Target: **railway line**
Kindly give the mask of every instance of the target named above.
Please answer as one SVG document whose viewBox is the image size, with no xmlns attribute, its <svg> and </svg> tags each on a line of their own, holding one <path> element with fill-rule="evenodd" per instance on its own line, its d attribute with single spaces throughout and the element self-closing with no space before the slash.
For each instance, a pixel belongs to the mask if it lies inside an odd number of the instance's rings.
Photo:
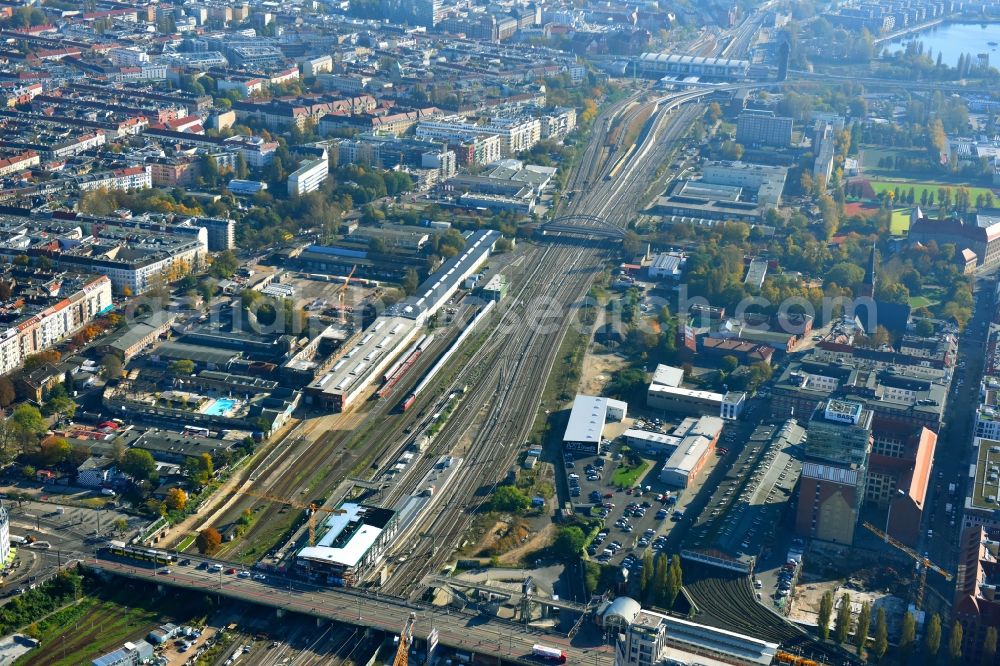
<svg viewBox="0 0 1000 666">
<path fill-rule="evenodd" d="M 821 662 L 835 664 L 858 663 L 854 657 L 845 650 L 819 642 L 806 632 L 767 608 L 758 601 L 748 575 L 688 562 L 684 566 L 684 587 L 702 614 L 697 617 L 698 621 L 733 631 L 748 633 L 763 639 L 780 643 L 785 651 L 797 653 Z"/>
</svg>

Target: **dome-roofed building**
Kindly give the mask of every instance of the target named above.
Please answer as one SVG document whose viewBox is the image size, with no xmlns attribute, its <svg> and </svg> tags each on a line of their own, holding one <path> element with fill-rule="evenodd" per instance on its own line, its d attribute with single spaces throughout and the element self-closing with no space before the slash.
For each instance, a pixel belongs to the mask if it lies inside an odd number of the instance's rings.
<svg viewBox="0 0 1000 666">
<path fill-rule="evenodd" d="M 630 597 L 624 596 L 619 596 L 613 600 L 602 605 L 597 615 L 597 619 L 600 626 L 624 629 L 634 622 L 636 618 L 642 610 L 641 605 L 635 600 Z"/>
</svg>

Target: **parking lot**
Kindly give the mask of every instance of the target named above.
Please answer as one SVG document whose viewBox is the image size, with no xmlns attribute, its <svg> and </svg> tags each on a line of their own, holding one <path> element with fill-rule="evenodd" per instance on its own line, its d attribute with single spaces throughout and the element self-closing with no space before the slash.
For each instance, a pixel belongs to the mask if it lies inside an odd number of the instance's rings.
<svg viewBox="0 0 1000 666">
<path fill-rule="evenodd" d="M 578 513 L 587 514 L 594 506 L 593 515 L 604 519 L 605 529 L 588 547 L 588 556 L 604 564 L 619 565 L 632 554 L 641 568 L 641 555 L 648 546 L 656 552 L 663 550 L 673 553 L 677 551 L 676 543 L 668 546 L 668 539 L 672 533 L 681 533 L 698 513 L 696 506 L 704 502 L 703 486 L 711 483 L 716 465 L 728 451 L 721 444 L 690 487 L 682 490 L 669 487 L 657 478 L 665 457 L 642 456 L 648 465 L 633 486 L 627 487 L 612 482 L 616 470 L 625 461 L 621 451 L 622 440 L 616 439 L 602 443 L 602 455 L 564 454 L 563 462 L 570 499 Z M 660 432 L 670 432 L 674 426 L 659 419 L 628 418 L 619 428 L 632 427 Z"/>
<path fill-rule="evenodd" d="M 774 527 L 780 523 L 798 476 L 801 465 L 790 457 L 791 448 L 797 444 L 802 434 L 801 429 L 782 430 L 782 426 L 767 425 L 755 429 L 744 446 L 730 436 L 724 436 L 723 443 L 736 445 L 735 458 L 695 522 L 687 545 L 696 548 L 717 548 L 734 557 L 743 555 L 756 556 L 772 546 L 776 532 Z"/>
</svg>

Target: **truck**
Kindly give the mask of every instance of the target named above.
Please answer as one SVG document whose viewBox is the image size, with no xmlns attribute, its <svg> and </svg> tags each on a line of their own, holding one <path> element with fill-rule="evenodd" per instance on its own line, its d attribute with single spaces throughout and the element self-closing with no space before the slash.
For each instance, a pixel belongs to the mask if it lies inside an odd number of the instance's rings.
<svg viewBox="0 0 1000 666">
<path fill-rule="evenodd" d="M 532 650 L 532 655 L 554 663 L 564 664 L 567 658 L 565 652 L 557 648 L 550 647 L 539 644 L 534 644 Z"/>
</svg>

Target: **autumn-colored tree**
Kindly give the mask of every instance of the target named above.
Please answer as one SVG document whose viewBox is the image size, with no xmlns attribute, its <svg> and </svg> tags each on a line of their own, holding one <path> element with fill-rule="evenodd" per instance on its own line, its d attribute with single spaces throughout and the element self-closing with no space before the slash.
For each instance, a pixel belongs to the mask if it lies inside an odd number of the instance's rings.
<svg viewBox="0 0 1000 666">
<path fill-rule="evenodd" d="M 215 528 L 209 527 L 199 532 L 196 540 L 196 546 L 199 552 L 206 555 L 214 555 L 219 549 L 222 542 L 221 536 Z"/>
<path fill-rule="evenodd" d="M 182 511 L 185 509 L 188 497 L 186 492 L 180 488 L 175 487 L 168 490 L 165 500 L 166 507 L 170 511 Z"/>
</svg>

